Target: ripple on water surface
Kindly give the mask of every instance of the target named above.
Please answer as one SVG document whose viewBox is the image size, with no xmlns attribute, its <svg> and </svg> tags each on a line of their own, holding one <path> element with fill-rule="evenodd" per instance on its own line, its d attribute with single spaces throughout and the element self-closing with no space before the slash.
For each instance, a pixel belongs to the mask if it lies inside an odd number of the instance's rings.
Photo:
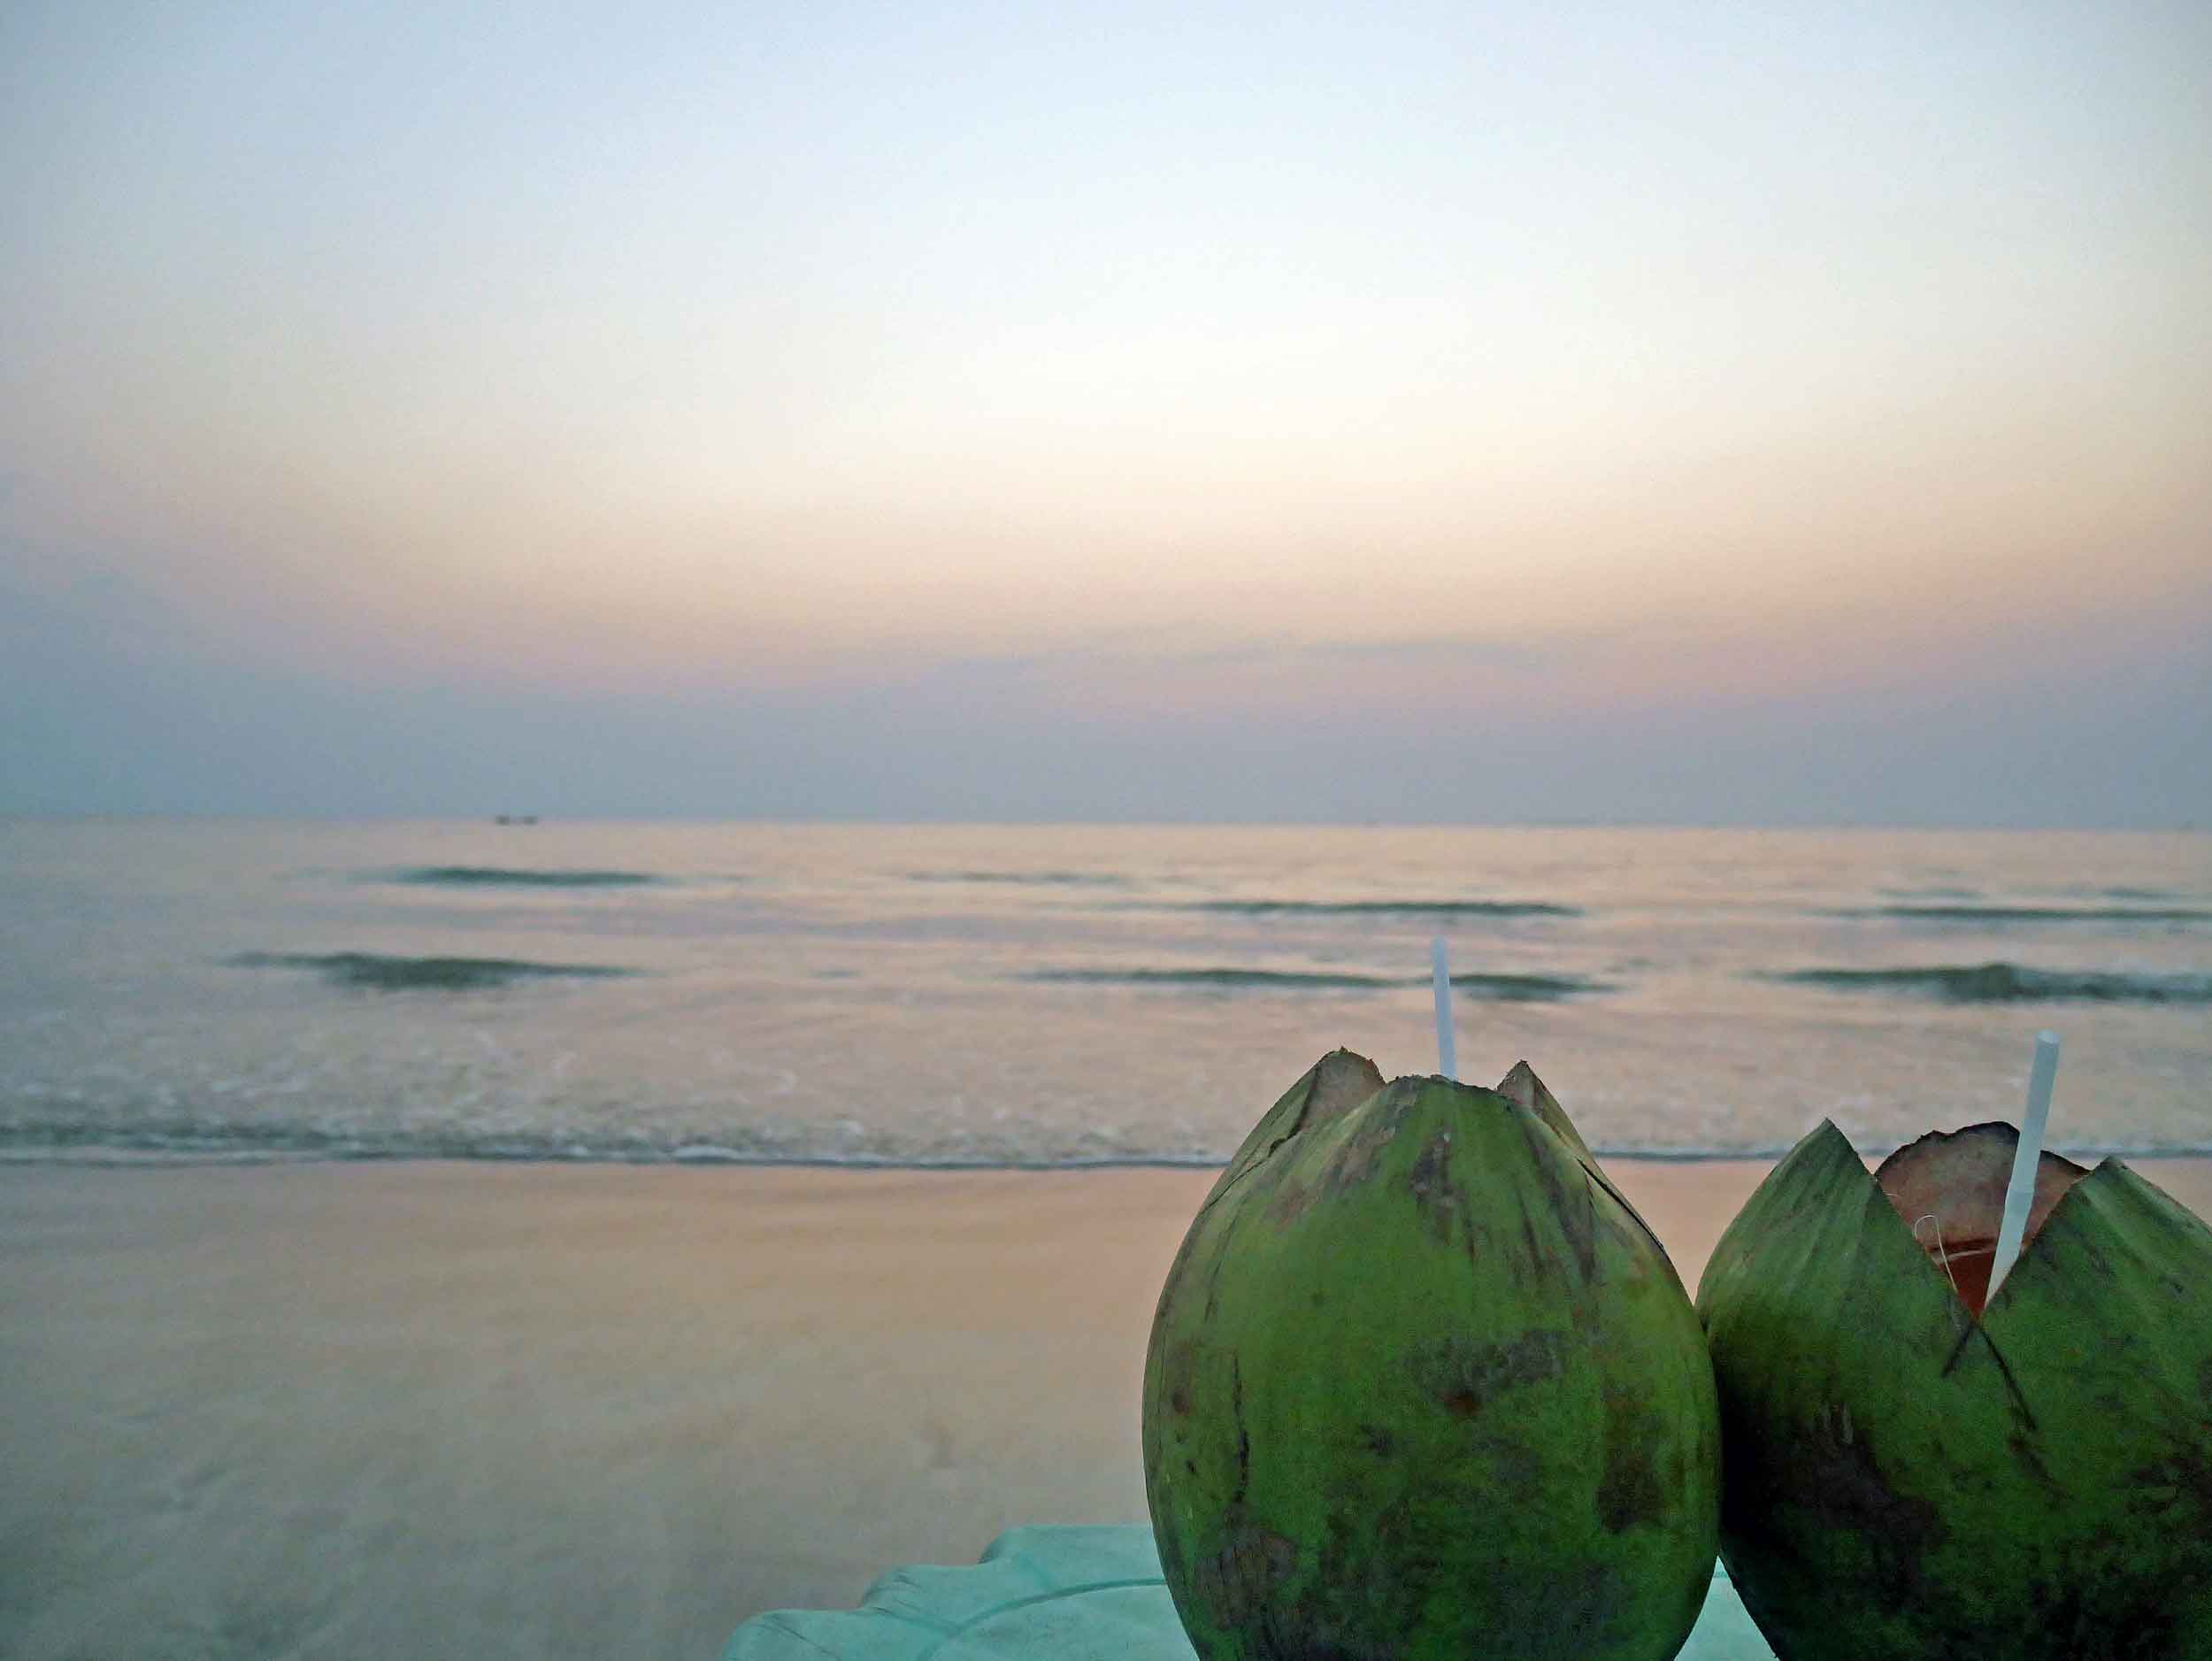
<svg viewBox="0 0 2212 1661">
<path fill-rule="evenodd" d="M 619 888 L 656 886 L 668 880 L 649 873 L 616 869 L 545 869 L 465 865 L 409 867 L 391 873 L 379 873 L 380 879 L 408 885 L 445 888 Z"/>
<path fill-rule="evenodd" d="M 613 965 L 549 963 L 508 958 L 428 956 L 414 957 L 345 951 L 326 953 L 244 952 L 227 960 L 232 966 L 318 971 L 334 984 L 380 990 L 471 990 L 495 988 L 530 980 L 622 978 L 636 974 L 639 971 Z"/>
<path fill-rule="evenodd" d="M 1767 979 L 1842 991 L 1868 991 L 1970 1004 L 2047 1001 L 2167 1004 L 2212 1003 L 2212 975 L 2049 970 L 1992 961 L 1979 965 L 1901 966 L 1874 969 L 1816 968 L 1778 973 Z"/>
</svg>

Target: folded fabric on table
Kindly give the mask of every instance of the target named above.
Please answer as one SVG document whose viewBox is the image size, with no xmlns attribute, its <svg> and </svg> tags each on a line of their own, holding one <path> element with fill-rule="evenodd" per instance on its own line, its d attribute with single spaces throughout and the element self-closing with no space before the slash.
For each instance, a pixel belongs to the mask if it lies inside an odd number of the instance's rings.
<svg viewBox="0 0 2212 1661">
<path fill-rule="evenodd" d="M 1033 1526 L 1012 1529 L 994 1541 L 974 1567 L 915 1566 L 891 1570 L 873 1583 L 855 1611 L 784 1611 L 762 1614 L 740 1626 L 725 1652 L 724 1661 L 1195 1661 L 1162 1577 L 1150 1529 L 1142 1526 Z M 1709 1596 L 1678 1661 L 1774 1661 L 1717 1564 Z"/>
</svg>

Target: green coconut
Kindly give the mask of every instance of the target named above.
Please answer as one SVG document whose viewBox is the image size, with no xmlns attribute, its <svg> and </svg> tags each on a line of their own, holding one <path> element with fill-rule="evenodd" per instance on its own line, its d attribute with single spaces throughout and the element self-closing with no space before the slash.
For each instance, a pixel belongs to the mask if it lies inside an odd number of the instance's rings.
<svg viewBox="0 0 2212 1661">
<path fill-rule="evenodd" d="M 1201 1207 L 1163 1288 L 1146 1365 L 1142 1431 L 1149 1505 L 1167 1586 L 1202 1661 L 1465 1661 L 1474 1657 L 1665 1661 L 1686 1642 L 1710 1582 L 1717 1529 L 1718 1432 L 1709 1364 L 1690 1303 L 1661 1245 L 1598 1167 L 1557 1103 L 1524 1063 L 1494 1092 L 1430 1077 L 1385 1081 L 1369 1061 L 1340 1050 L 1320 1061 L 1263 1118 Z"/>
<path fill-rule="evenodd" d="M 2044 1156 L 2025 1247 L 1992 1297 L 1987 1263 L 2018 1138 L 2001 1124 L 1922 1139 L 1870 1174 L 1843 1134 L 1824 1122 L 1777 1165 L 1719 1241 L 1698 1296 L 1719 1388 L 1724 1450 L 1722 1555 L 1744 1603 L 1782 1661 L 2146 1661 L 2212 1657 L 2212 1229 L 2116 1159 L 2090 1170 Z"/>
</svg>

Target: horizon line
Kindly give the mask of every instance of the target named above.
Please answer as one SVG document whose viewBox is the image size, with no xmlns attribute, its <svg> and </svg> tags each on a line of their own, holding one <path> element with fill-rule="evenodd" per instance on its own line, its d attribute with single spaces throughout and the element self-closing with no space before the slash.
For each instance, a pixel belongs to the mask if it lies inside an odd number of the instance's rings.
<svg viewBox="0 0 2212 1661">
<path fill-rule="evenodd" d="M 549 813 L 543 811 L 281 811 L 174 809 L 0 809 L 0 822 L 131 822 L 167 820 L 307 824 L 477 824 L 518 830 L 584 825 L 737 825 L 953 829 L 1286 830 L 1543 830 L 1746 831 L 1777 833 L 1831 833 L 2212 835 L 2212 827 L 2190 821 L 2161 825 L 2061 822 L 2009 823 L 1955 819 L 1924 821 L 1716 819 L 1708 820 L 1532 816 L 1527 818 L 1303 819 L 1212 816 L 1182 819 L 1026 819 L 846 814 Z"/>
</svg>

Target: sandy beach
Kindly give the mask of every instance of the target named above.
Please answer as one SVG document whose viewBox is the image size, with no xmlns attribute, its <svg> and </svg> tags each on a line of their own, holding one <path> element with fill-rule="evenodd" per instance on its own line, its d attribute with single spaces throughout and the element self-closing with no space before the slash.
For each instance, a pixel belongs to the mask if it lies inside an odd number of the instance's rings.
<svg viewBox="0 0 2212 1661">
<path fill-rule="evenodd" d="M 1143 1346 L 1159 1281 L 1211 1173 L 1196 1171 L 933 1173 L 782 1169 L 398 1164 L 142 1169 L 0 1167 L 0 1656 L 44 1661 L 142 1654 L 173 1658 L 478 1656 L 712 1657 L 739 1620 L 766 1607 L 849 1605 L 880 1569 L 908 1561 L 963 1562 L 1013 1523 L 1143 1519 L 1136 1416 Z M 1614 1161 L 1614 1175 L 1665 1240 L 1689 1285 L 1763 1165 Z M 2159 1161 L 2140 1168 L 2200 1213 L 2212 1212 L 2212 1161 Z"/>
</svg>

